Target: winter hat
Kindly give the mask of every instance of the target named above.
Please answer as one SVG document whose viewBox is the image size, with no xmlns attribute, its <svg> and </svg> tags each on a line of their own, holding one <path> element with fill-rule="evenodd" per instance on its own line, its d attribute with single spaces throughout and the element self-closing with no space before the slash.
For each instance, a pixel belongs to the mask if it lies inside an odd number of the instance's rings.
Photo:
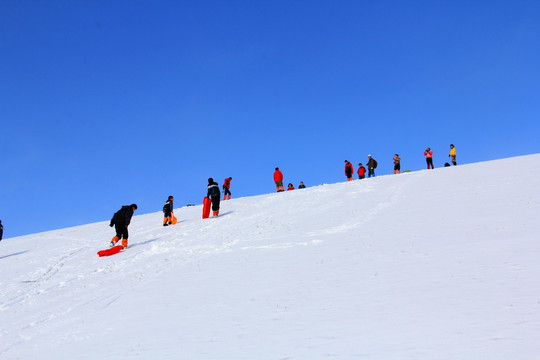
<svg viewBox="0 0 540 360">
<path fill-rule="evenodd" d="M 136 204 L 131 204 L 131 207 L 136 210 L 138 208 Z"/>
<path fill-rule="evenodd" d="M 214 182 L 213 178 L 209 178 L 208 181 L 209 185 L 210 184 Z"/>
</svg>

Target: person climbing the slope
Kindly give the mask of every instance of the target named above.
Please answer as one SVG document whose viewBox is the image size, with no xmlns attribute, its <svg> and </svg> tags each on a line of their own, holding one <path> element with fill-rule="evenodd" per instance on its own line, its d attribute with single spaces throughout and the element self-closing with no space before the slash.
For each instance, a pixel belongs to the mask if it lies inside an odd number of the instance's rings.
<svg viewBox="0 0 540 360">
<path fill-rule="evenodd" d="M 304 181 L 301 181 L 299 187 L 298 185 L 298 189 L 301 189 L 306 188 L 306 187 L 303 182 Z"/>
<path fill-rule="evenodd" d="M 449 157 L 451 157 L 452 164 L 455 166 L 457 165 L 456 158 L 456 150 L 453 144 L 450 145 L 450 150 Z"/>
<path fill-rule="evenodd" d="M 295 190 L 295 189 L 292 183 L 289 183 L 288 186 L 287 191 Z"/>
<path fill-rule="evenodd" d="M 359 163 L 358 173 L 359 179 L 364 179 L 365 177 L 366 168 L 361 164 L 363 163 Z"/>
<path fill-rule="evenodd" d="M 284 191 L 283 182 L 283 175 L 281 171 L 280 172 L 279 167 L 276 167 L 275 170 L 273 177 L 274 175 L 274 181 L 276 185 L 277 192 L 279 192 Z"/>
<path fill-rule="evenodd" d="M 352 164 L 347 160 L 345 160 L 345 174 L 347 178 L 347 181 L 351 181 L 353 180 L 353 176 L 352 178 L 354 172 Z"/>
<path fill-rule="evenodd" d="M 223 201 L 227 200 L 227 194 L 228 196 L 228 200 L 232 199 L 231 198 L 230 186 L 232 178 L 233 177 L 229 177 L 224 180 L 223 188 L 223 192 L 224 196 L 223 197 Z"/>
<path fill-rule="evenodd" d="M 219 185 L 215 182 L 214 182 L 213 178 L 209 178 L 208 181 L 208 189 L 207 196 L 210 200 L 211 198 L 212 205 L 213 217 L 217 217 L 219 215 L 220 205 L 220 195 Z"/>
<path fill-rule="evenodd" d="M 426 157 L 427 169 L 434 169 L 433 160 L 433 151 L 428 147 L 424 152 L 424 156 Z"/>
<path fill-rule="evenodd" d="M 368 160 L 367 164 L 368 168 L 368 177 L 375 176 L 374 170 L 377 166 L 377 161 L 369 155 L 368 156 Z"/>
<path fill-rule="evenodd" d="M 122 238 L 122 245 L 124 249 L 128 247 L 128 227 L 134 212 L 137 208 L 136 204 L 122 206 L 121 209 L 114 214 L 110 222 L 110 226 L 113 227 L 114 225 L 116 232 L 116 236 L 114 236 L 110 244 L 111 247 L 115 246 L 118 241 Z"/>
<path fill-rule="evenodd" d="M 164 218 L 163 221 L 163 226 L 167 226 L 172 224 L 173 216 L 173 202 L 174 200 L 172 195 L 168 197 L 168 199 L 163 207 Z"/>
<path fill-rule="evenodd" d="M 396 174 L 396 171 L 399 175 L 400 173 L 400 162 L 401 160 L 398 154 L 395 154 L 394 158 L 393 159 L 394 165 L 394 169 L 393 173 Z"/>
</svg>

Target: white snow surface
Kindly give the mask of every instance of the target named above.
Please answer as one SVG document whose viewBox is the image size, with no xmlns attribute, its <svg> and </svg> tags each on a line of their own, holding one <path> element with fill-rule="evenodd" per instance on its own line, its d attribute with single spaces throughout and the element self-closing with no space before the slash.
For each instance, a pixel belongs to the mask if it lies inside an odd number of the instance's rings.
<svg viewBox="0 0 540 360">
<path fill-rule="evenodd" d="M 174 209 L 179 222 L 176 226 L 162 227 L 162 212 L 134 216 L 130 228 L 129 250 L 103 259 L 95 253 L 107 247 L 114 234 L 107 221 L 0 241 L 0 359 L 348 359 L 540 359 L 540 154 L 487 162 L 323 185 L 294 191 L 222 201 L 220 218 L 201 220 L 201 206 Z M 201 198 L 207 193 L 202 183 Z"/>
</svg>

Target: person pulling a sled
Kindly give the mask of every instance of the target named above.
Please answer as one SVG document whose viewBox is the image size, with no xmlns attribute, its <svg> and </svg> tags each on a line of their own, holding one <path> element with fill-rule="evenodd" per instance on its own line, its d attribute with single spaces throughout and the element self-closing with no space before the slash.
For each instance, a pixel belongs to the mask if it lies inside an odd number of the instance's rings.
<svg viewBox="0 0 540 360">
<path fill-rule="evenodd" d="M 232 178 L 233 177 L 229 177 L 224 180 L 223 189 L 224 196 L 223 197 L 223 201 L 227 200 L 227 195 L 229 201 L 231 198 L 230 186 Z"/>
<path fill-rule="evenodd" d="M 110 244 L 111 247 L 115 246 L 118 241 L 122 238 L 122 245 L 124 249 L 128 247 L 128 227 L 134 212 L 137 208 L 136 204 L 122 206 L 121 209 L 114 214 L 110 222 L 111 227 L 115 226 L 116 234 L 113 238 Z"/>
<path fill-rule="evenodd" d="M 219 215 L 220 203 L 220 196 L 221 194 L 219 189 L 219 185 L 215 182 L 214 182 L 213 178 L 209 178 L 208 181 L 208 189 L 207 196 L 210 200 L 211 198 L 212 205 L 213 217 L 217 217 Z"/>
<path fill-rule="evenodd" d="M 172 224 L 173 216 L 174 216 L 173 209 L 174 209 L 173 204 L 174 199 L 172 195 L 168 197 L 168 199 L 163 207 L 164 218 L 163 221 L 163 226 L 167 226 Z"/>
</svg>

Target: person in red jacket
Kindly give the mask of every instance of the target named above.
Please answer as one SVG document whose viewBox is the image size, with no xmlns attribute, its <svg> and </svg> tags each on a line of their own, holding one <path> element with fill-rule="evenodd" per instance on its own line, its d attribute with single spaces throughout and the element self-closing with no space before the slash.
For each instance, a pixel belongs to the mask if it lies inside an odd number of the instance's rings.
<svg viewBox="0 0 540 360">
<path fill-rule="evenodd" d="M 274 181 L 276 185 L 277 191 L 278 192 L 284 191 L 283 182 L 283 175 L 281 171 L 280 171 L 278 167 L 275 168 L 274 177 Z"/>
<path fill-rule="evenodd" d="M 295 190 L 295 189 L 292 183 L 289 183 L 288 186 L 287 191 Z"/>
<path fill-rule="evenodd" d="M 223 200 L 224 202 L 227 198 L 227 194 L 228 196 L 228 200 L 232 199 L 231 198 L 230 185 L 232 178 L 233 177 L 231 177 L 224 179 L 223 190 L 224 195 Z"/>
<path fill-rule="evenodd" d="M 429 147 L 425 150 L 424 154 L 426 158 L 427 167 L 429 170 L 431 165 L 431 169 L 434 169 L 433 160 L 433 152 Z"/>
<path fill-rule="evenodd" d="M 359 179 L 364 179 L 365 177 L 366 168 L 361 164 L 363 163 L 359 163 L 358 173 Z"/>
<path fill-rule="evenodd" d="M 347 160 L 345 160 L 345 174 L 347 178 L 347 181 L 352 181 L 353 179 L 353 174 L 354 172 L 352 164 Z"/>
</svg>

